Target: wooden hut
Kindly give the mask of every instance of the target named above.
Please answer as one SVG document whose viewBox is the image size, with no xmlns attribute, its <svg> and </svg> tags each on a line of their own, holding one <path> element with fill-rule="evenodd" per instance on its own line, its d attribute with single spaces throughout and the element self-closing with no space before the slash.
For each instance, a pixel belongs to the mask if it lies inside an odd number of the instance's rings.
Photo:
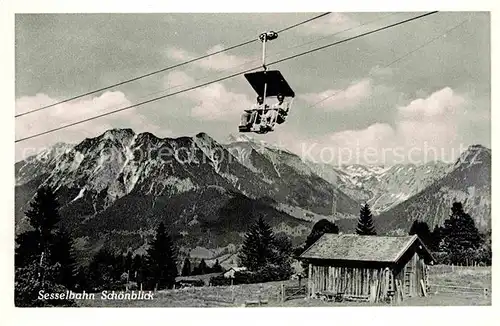
<svg viewBox="0 0 500 326">
<path fill-rule="evenodd" d="M 426 295 L 428 271 L 427 265 L 433 263 L 433 258 L 430 252 L 417 236 L 392 237 L 382 236 L 361 236 L 353 234 L 325 234 L 300 255 L 299 259 L 308 262 L 308 296 L 317 297 L 358 300 L 374 302 L 400 301 L 407 297 Z"/>
</svg>

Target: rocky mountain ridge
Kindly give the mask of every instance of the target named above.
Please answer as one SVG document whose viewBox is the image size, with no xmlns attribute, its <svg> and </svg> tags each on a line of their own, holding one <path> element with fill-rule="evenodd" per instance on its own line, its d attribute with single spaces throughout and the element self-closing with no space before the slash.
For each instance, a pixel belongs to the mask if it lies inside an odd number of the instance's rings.
<svg viewBox="0 0 500 326">
<path fill-rule="evenodd" d="M 108 246 L 121 250 L 131 249 L 139 251 L 145 248 L 157 223 L 164 220 L 186 251 L 196 248 L 205 248 L 211 252 L 222 252 L 229 257 L 242 241 L 242 237 L 253 220 L 261 216 L 265 217 L 277 232 L 283 232 L 291 236 L 295 243 L 300 243 L 309 233 L 312 223 L 322 218 L 334 219 L 345 232 L 352 232 L 361 203 L 368 202 L 376 215 L 376 226 L 385 233 L 404 232 L 414 218 L 422 219 L 434 224 L 442 222 L 453 199 L 466 201 L 465 207 L 470 210 L 480 226 L 488 228 L 490 224 L 490 177 L 491 151 L 479 145 L 472 146 L 453 164 L 434 162 L 421 165 L 395 165 L 391 167 L 353 165 L 338 167 L 317 164 L 303 160 L 288 150 L 246 137 L 232 138 L 229 143 L 221 144 L 203 132 L 191 137 L 159 138 L 150 133 L 135 134 L 131 129 L 114 129 L 74 145 L 59 144 L 15 165 L 16 183 L 16 230 L 20 232 L 27 227 L 23 214 L 39 186 L 46 184 L 56 187 L 64 225 L 73 233 L 82 252 L 92 252 L 103 246 Z"/>
</svg>

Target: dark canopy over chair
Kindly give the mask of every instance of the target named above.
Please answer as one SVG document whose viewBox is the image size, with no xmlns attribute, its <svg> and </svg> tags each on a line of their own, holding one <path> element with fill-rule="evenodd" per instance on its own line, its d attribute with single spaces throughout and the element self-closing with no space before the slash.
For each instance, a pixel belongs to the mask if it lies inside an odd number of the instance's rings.
<svg viewBox="0 0 500 326">
<path fill-rule="evenodd" d="M 279 93 L 285 97 L 292 97 L 292 98 L 296 95 L 282 75 L 279 70 L 269 70 L 267 71 L 261 71 L 252 73 L 248 73 L 244 75 L 252 87 L 258 95 L 264 97 L 264 84 L 267 83 L 267 87 L 265 96 L 268 97 L 277 96 Z"/>
</svg>

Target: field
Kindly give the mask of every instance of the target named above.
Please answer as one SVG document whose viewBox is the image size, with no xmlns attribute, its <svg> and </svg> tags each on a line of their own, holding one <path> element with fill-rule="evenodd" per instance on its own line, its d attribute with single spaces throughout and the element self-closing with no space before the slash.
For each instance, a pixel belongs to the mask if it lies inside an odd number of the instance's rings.
<svg viewBox="0 0 500 326">
<path fill-rule="evenodd" d="M 282 302 L 278 301 L 278 290 L 282 284 L 289 285 L 297 285 L 299 281 L 276 282 L 230 286 L 187 288 L 175 290 L 158 291 L 154 296 L 154 300 L 144 301 L 102 301 L 98 299 L 100 295 L 96 295 L 97 300 L 88 300 L 78 301 L 79 305 L 88 307 L 93 306 L 124 307 L 239 307 L 244 306 L 246 301 L 266 300 L 268 302 L 263 306 L 280 307 L 333 306 L 367 306 L 367 303 L 357 303 L 351 302 L 335 303 L 312 299 L 295 299 Z M 454 306 L 491 305 L 491 267 L 467 267 L 433 266 L 430 271 L 429 282 L 439 287 L 431 287 L 431 293 L 426 297 L 419 297 L 409 298 L 396 305 L 411 306 L 421 306 L 425 305 L 434 306 Z M 490 291 L 488 296 L 484 296 L 483 291 L 476 291 L 476 293 L 464 293 L 465 289 L 453 289 L 445 287 L 450 285 L 463 287 L 486 288 Z M 302 280 L 303 284 L 307 284 L 307 280 Z"/>
</svg>

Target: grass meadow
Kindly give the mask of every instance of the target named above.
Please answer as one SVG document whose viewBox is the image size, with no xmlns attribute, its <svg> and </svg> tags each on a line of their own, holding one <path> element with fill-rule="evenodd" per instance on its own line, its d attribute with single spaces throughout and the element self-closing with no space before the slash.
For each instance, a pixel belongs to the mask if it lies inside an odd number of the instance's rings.
<svg viewBox="0 0 500 326">
<path fill-rule="evenodd" d="M 99 300 L 99 294 L 96 295 L 97 300 L 86 300 L 78 301 L 79 306 L 90 307 L 98 306 L 103 307 L 242 307 L 249 301 L 268 301 L 261 306 L 275 307 L 362 306 L 376 305 L 381 306 L 387 306 L 388 304 L 379 303 L 375 304 L 350 302 L 337 303 L 333 302 L 326 302 L 316 299 L 307 299 L 303 298 L 288 300 L 282 303 L 278 295 L 281 284 L 290 285 L 299 285 L 296 279 L 283 282 L 272 282 L 229 286 L 199 287 L 160 291 L 156 292 L 153 300 L 143 301 L 123 301 L 119 300 L 109 301 Z M 491 305 L 491 267 L 457 267 L 438 265 L 430 267 L 429 283 L 433 285 L 427 297 L 415 297 L 406 299 L 402 302 L 392 305 L 405 306 L 458 306 Z M 484 295 L 483 287 L 488 289 L 488 296 Z M 307 284 L 307 279 L 303 279 L 301 284 Z M 464 288 L 452 288 L 455 286 L 459 286 Z M 465 289 L 466 287 L 475 289 Z"/>
</svg>

